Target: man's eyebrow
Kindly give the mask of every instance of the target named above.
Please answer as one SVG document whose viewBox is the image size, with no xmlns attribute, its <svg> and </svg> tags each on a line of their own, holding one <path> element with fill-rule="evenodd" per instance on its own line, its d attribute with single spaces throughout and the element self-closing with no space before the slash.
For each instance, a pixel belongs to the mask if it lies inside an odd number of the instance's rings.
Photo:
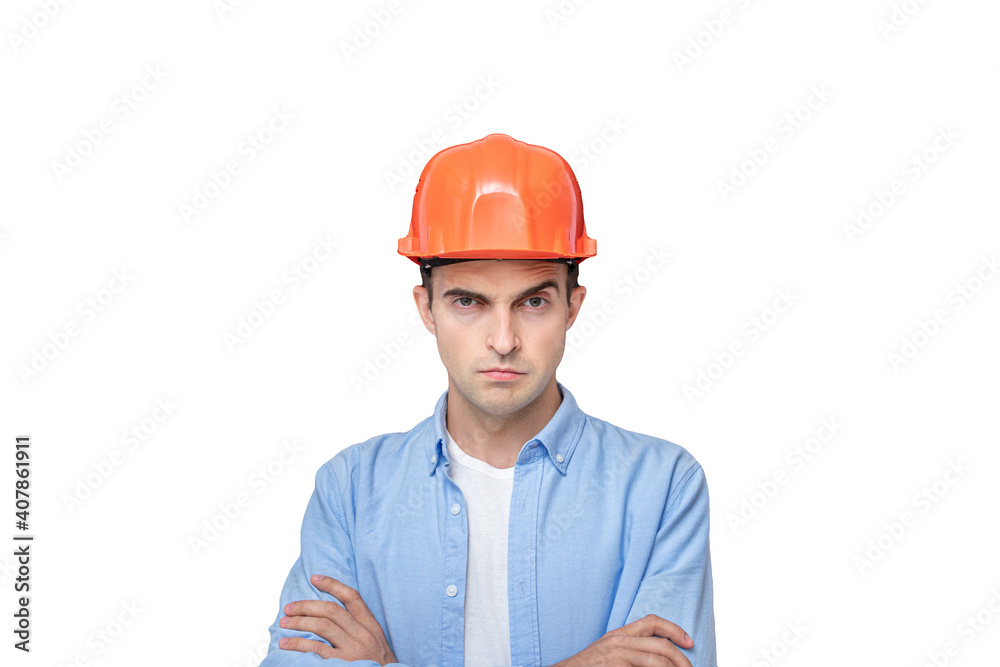
<svg viewBox="0 0 1000 667">
<path fill-rule="evenodd" d="M 556 280 L 548 279 L 523 291 L 515 297 L 514 302 L 518 302 L 531 295 L 549 288 L 553 288 L 558 295 L 559 289 L 559 284 Z M 485 295 L 463 288 L 456 287 L 447 289 L 441 296 L 445 298 L 452 296 L 473 298 L 484 303 L 490 303 L 490 299 Z"/>
</svg>

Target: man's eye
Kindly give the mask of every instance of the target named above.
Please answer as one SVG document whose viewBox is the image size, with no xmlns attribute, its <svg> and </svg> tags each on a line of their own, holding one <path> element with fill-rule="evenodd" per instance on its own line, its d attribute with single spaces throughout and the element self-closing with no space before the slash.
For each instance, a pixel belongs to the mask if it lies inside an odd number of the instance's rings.
<svg viewBox="0 0 1000 667">
<path fill-rule="evenodd" d="M 460 302 L 466 301 L 470 302 L 474 300 L 469 297 L 461 297 L 456 300 L 460 303 L 460 305 L 464 306 L 471 305 L 471 304 L 462 303 Z"/>
<path fill-rule="evenodd" d="M 530 297 L 527 301 L 531 307 L 541 307 L 542 303 L 546 300 L 542 297 L 534 296 L 536 297 Z M 540 303 L 535 304 L 530 302 L 535 302 L 533 301 L 537 301 Z"/>
</svg>

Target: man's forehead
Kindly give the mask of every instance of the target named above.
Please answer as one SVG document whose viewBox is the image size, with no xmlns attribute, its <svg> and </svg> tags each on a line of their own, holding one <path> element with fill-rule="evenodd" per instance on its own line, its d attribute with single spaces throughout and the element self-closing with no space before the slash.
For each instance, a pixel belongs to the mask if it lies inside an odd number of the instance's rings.
<svg viewBox="0 0 1000 667">
<path fill-rule="evenodd" d="M 436 285 L 440 285 L 442 290 L 451 287 L 476 287 L 480 291 L 492 293 L 519 292 L 524 288 L 551 279 L 559 282 L 565 275 L 564 265 L 553 262 L 534 260 L 475 260 L 439 266 L 434 268 Z"/>
</svg>

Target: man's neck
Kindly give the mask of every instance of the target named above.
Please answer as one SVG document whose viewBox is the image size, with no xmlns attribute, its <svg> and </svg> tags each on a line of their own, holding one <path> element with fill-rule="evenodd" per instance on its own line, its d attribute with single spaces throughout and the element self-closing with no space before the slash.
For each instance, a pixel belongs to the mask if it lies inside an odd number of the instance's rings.
<svg viewBox="0 0 1000 667">
<path fill-rule="evenodd" d="M 534 401 L 515 413 L 499 416 L 483 412 L 470 403 L 455 390 L 450 380 L 446 418 L 448 432 L 464 452 L 497 468 L 509 468 L 514 466 L 521 449 L 525 443 L 536 435 L 546 426 L 558 409 L 562 399 L 554 376 L 550 383 Z"/>
</svg>

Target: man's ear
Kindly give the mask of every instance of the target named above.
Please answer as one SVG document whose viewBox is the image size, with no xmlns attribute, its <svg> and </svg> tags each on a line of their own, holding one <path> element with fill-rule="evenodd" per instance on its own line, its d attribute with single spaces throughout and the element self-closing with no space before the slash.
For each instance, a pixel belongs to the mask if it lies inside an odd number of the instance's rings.
<svg viewBox="0 0 1000 667">
<path fill-rule="evenodd" d="M 566 328 L 567 332 L 571 328 L 580 311 L 587 292 L 586 287 L 582 286 L 577 286 L 573 291 L 570 300 L 570 305 Z"/>
<path fill-rule="evenodd" d="M 436 330 L 432 312 L 431 311 L 427 289 L 421 285 L 413 287 L 413 295 L 418 312 L 425 327 L 430 333 L 436 337 Z"/>
</svg>

